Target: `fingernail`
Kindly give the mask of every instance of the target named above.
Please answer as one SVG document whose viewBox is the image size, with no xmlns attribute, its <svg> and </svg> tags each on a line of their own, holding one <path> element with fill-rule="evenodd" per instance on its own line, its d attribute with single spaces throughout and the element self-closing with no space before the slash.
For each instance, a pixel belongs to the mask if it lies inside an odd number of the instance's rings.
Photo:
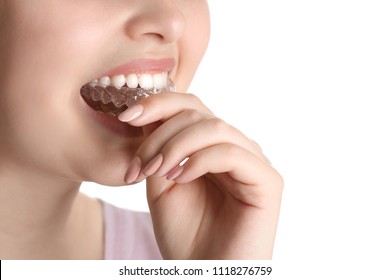
<svg viewBox="0 0 390 280">
<path fill-rule="evenodd" d="M 135 181 L 132 182 L 134 183 L 138 183 L 144 180 L 145 178 L 146 180 L 146 176 L 142 173 L 140 172 L 138 176 Z"/>
<path fill-rule="evenodd" d="M 162 154 L 159 154 L 146 165 L 143 171 L 143 173 L 145 176 L 149 176 L 153 174 L 158 170 L 161 165 L 163 161 L 163 157 Z"/>
<path fill-rule="evenodd" d="M 264 158 L 266 162 L 269 166 L 272 166 L 272 162 L 263 154 Z"/>
<path fill-rule="evenodd" d="M 138 156 L 131 161 L 130 166 L 125 175 L 124 180 L 126 184 L 130 184 L 134 182 L 137 178 L 139 174 L 141 169 L 142 163 L 141 159 Z"/>
<path fill-rule="evenodd" d="M 141 104 L 139 104 L 130 107 L 123 112 L 118 116 L 118 119 L 123 122 L 130 122 L 133 120 L 134 120 L 140 116 L 143 112 L 144 108 Z"/>
<path fill-rule="evenodd" d="M 173 180 L 180 176 L 182 173 L 184 169 L 184 167 L 179 165 L 180 166 L 178 166 L 168 173 L 166 177 L 167 180 Z"/>
</svg>

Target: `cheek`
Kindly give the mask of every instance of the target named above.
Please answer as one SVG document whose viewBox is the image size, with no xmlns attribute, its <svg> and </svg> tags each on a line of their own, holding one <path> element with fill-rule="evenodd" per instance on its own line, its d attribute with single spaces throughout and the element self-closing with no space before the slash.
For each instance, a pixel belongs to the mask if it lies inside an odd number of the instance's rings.
<svg viewBox="0 0 390 280">
<path fill-rule="evenodd" d="M 84 13 L 90 7 L 81 7 L 89 1 L 71 1 L 67 4 L 57 1 L 26 1 L 13 7 L 11 1 L 8 8 L 9 16 L 5 18 L 7 30 L 3 30 L 4 24 L 0 29 L 2 33 L 0 48 L 1 75 L 0 80 L 2 86 L 1 95 L 7 95 L 6 100 L 0 104 L 7 113 L 16 118 L 20 117 L 20 112 L 39 110 L 35 112 L 36 118 L 41 115 L 53 116 L 65 113 L 67 104 L 71 104 L 78 96 L 79 89 L 89 78 L 85 78 L 84 70 L 90 62 L 96 60 L 90 57 L 97 52 L 92 49 L 100 44 L 103 30 L 99 24 L 99 12 L 102 8 L 95 13 Z M 74 6 L 76 2 L 80 2 L 77 7 Z"/>
<path fill-rule="evenodd" d="M 71 158 L 77 158 L 77 152 L 83 141 L 75 141 L 82 131 L 82 126 L 76 116 L 75 111 L 81 85 L 86 81 L 81 72 L 86 68 L 83 64 L 90 48 L 97 45 L 95 36 L 98 32 L 96 26 L 88 23 L 82 14 L 60 13 L 45 13 L 45 7 L 29 7 L 28 3 L 41 4 L 35 1 L 26 1 L 24 6 L 14 13 L 12 9 L 8 10 L 8 17 L 0 17 L 0 82 L 2 86 L 0 90 L 0 141 L 1 149 L 10 154 L 10 158 L 20 154 L 23 161 L 33 162 L 51 169 L 60 169 L 57 164 L 63 168 L 64 162 Z M 59 1 L 40 1 L 44 3 L 57 2 Z"/>
<path fill-rule="evenodd" d="M 179 91 L 186 92 L 206 51 L 209 42 L 210 34 L 210 19 L 207 1 L 198 1 L 188 2 L 188 6 L 186 6 L 185 14 L 187 19 L 187 23 L 185 33 L 179 43 L 179 67 L 177 75 L 178 84 L 176 85 Z"/>
</svg>

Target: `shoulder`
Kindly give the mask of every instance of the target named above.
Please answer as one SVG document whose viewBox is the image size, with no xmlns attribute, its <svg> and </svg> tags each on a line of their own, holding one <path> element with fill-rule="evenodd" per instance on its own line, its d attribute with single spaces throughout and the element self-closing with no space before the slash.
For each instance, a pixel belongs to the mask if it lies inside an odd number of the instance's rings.
<svg viewBox="0 0 390 280">
<path fill-rule="evenodd" d="M 140 212 L 119 208 L 106 202 L 102 202 L 104 220 L 105 236 L 105 259 L 162 259 L 155 239 L 151 217 L 149 213 L 144 212 Z"/>
</svg>

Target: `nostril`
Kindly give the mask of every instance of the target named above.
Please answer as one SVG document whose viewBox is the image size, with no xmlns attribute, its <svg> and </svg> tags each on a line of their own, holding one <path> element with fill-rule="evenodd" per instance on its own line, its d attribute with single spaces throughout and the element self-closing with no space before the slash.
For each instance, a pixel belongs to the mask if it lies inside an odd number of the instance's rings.
<svg viewBox="0 0 390 280">
<path fill-rule="evenodd" d="M 127 23 L 126 30 L 127 35 L 134 40 L 155 40 L 167 42 L 174 42 L 181 38 L 186 28 L 186 22 L 185 17 L 180 8 L 174 2 L 176 1 L 163 1 L 160 0 L 152 2 L 149 7 L 146 3 L 144 9 L 140 9 L 137 13 L 132 14 Z"/>
</svg>

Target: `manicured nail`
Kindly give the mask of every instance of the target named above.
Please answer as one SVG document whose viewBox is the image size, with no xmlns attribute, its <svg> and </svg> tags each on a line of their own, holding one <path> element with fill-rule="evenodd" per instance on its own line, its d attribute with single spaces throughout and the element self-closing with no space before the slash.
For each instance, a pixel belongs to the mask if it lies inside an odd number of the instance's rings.
<svg viewBox="0 0 390 280">
<path fill-rule="evenodd" d="M 179 165 L 180 166 L 178 166 L 168 173 L 166 177 L 167 180 L 173 180 L 179 177 L 182 173 L 184 169 L 184 167 Z"/>
<path fill-rule="evenodd" d="M 135 180 L 135 181 L 132 182 L 134 183 L 138 183 L 144 180 L 145 178 L 146 180 L 146 177 L 141 171 L 138 176 Z"/>
<path fill-rule="evenodd" d="M 141 104 L 139 104 L 130 107 L 123 112 L 118 116 L 118 119 L 123 122 L 130 122 L 134 120 L 140 116 L 143 112 L 144 108 Z"/>
<path fill-rule="evenodd" d="M 141 159 L 138 156 L 131 161 L 130 166 L 125 175 L 124 180 L 126 184 L 130 184 L 134 182 L 137 178 L 139 174 L 141 169 L 142 163 Z"/>
<path fill-rule="evenodd" d="M 153 174 L 158 170 L 161 165 L 163 161 L 163 157 L 162 154 L 159 154 L 146 165 L 143 171 L 143 173 L 145 176 L 149 176 Z"/>
<path fill-rule="evenodd" d="M 266 162 L 269 166 L 272 166 L 272 162 L 263 154 L 262 154 Z"/>
</svg>

